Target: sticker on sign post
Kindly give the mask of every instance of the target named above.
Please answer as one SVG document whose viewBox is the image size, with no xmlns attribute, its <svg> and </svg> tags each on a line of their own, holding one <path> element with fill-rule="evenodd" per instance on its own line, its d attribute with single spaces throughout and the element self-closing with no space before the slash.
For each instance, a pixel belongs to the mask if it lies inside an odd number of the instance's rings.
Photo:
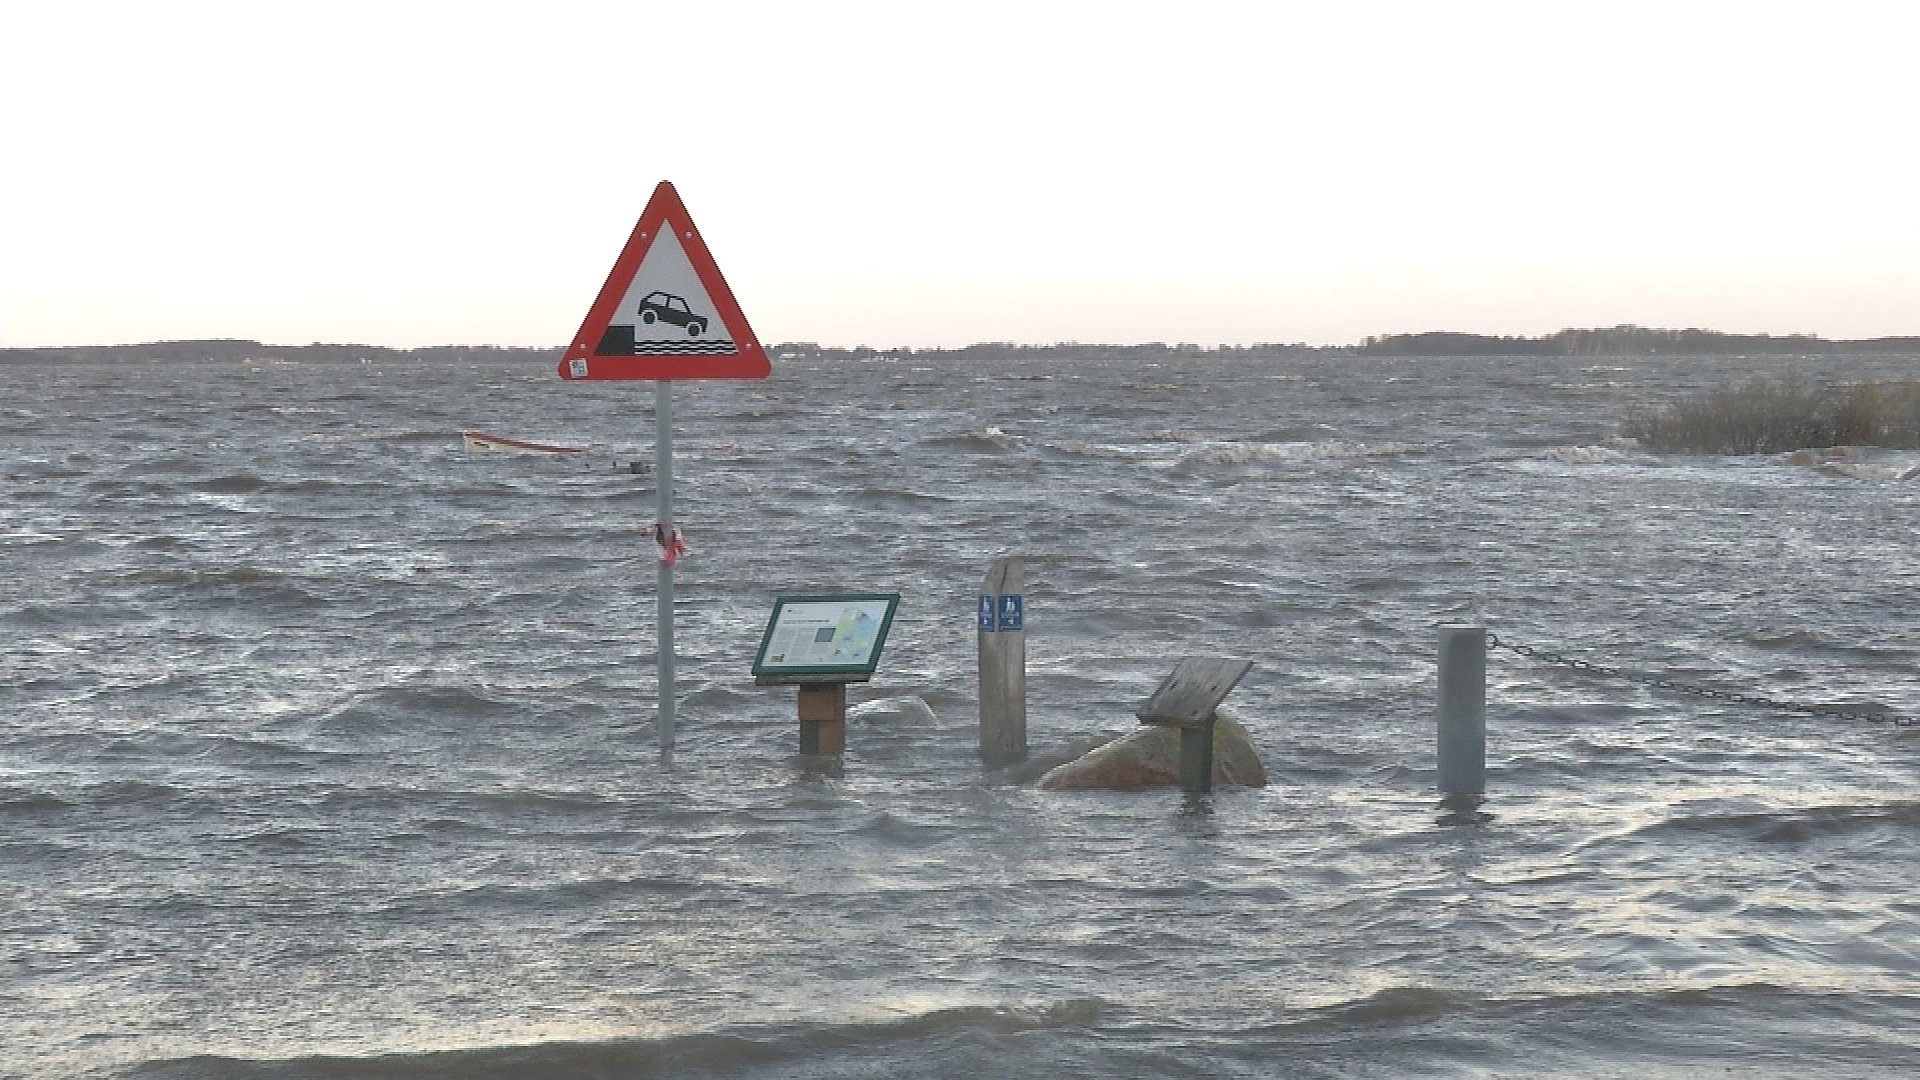
<svg viewBox="0 0 1920 1080">
<path fill-rule="evenodd" d="M 979 597 L 979 630 L 985 632 L 994 632 L 996 628 L 996 617 L 995 596 L 983 592 Z"/>
<path fill-rule="evenodd" d="M 998 612 L 998 630 L 1003 631 L 1023 631 L 1023 597 L 1019 594 L 1004 594 L 999 597 Z"/>
</svg>

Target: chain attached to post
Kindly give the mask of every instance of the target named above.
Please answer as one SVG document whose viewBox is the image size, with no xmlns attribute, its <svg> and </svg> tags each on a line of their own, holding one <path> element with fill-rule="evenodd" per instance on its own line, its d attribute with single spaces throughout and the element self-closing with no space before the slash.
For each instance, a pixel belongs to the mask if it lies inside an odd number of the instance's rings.
<svg viewBox="0 0 1920 1080">
<path fill-rule="evenodd" d="M 1672 692 L 1785 712 L 1825 716 L 1854 721 L 1885 722 L 1901 728 L 1920 727 L 1920 718 L 1896 713 L 1864 712 L 1784 701 L 1759 695 L 1732 692 L 1689 684 L 1571 657 L 1540 648 L 1504 642 L 1490 630 L 1486 636 L 1489 649 L 1505 649 L 1532 660 L 1568 668 L 1590 675 L 1621 679 Z"/>
</svg>

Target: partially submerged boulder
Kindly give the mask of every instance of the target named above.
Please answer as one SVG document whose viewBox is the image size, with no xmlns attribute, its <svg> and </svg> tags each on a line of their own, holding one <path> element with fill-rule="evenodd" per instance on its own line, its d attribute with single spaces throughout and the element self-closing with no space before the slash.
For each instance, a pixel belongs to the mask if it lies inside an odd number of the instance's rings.
<svg viewBox="0 0 1920 1080">
<path fill-rule="evenodd" d="M 1056 790 L 1092 789 L 1133 790 L 1180 784 L 1180 730 L 1172 727 L 1143 726 L 1139 729 L 1099 746 L 1076 759 L 1050 769 L 1041 778 L 1039 787 Z M 1213 783 L 1263 788 L 1268 782 L 1264 765 L 1243 724 L 1224 707 L 1215 711 L 1213 746 Z"/>
<path fill-rule="evenodd" d="M 1008 765 L 996 771 L 997 782 L 1018 785 L 1037 784 L 1044 775 L 1056 768 L 1076 760 L 1098 748 L 1121 737 L 1122 732 L 1110 731 L 1105 733 L 1079 736 L 1062 745 L 1034 749 L 1028 759 Z"/>
<path fill-rule="evenodd" d="M 1783 459 L 1787 464 L 1802 466 L 1817 466 L 1858 465 L 1863 459 L 1862 447 L 1850 445 L 1826 447 L 1812 447 L 1795 450 L 1785 455 Z"/>
<path fill-rule="evenodd" d="M 1907 481 L 1920 478 L 1920 464 L 1912 465 L 1887 460 L 1888 455 L 1876 448 L 1851 445 L 1805 448 L 1775 456 L 1777 460 L 1789 465 L 1813 467 L 1825 471 L 1859 479 Z"/>
</svg>

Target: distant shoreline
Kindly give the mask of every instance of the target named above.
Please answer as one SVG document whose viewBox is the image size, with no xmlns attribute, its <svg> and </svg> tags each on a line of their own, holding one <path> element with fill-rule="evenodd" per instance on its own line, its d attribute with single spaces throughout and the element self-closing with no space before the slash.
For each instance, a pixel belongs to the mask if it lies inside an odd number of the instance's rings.
<svg viewBox="0 0 1920 1080">
<path fill-rule="evenodd" d="M 1920 353 L 1920 335 L 1833 340 L 1807 335 L 1743 335 L 1696 329 L 1670 330 L 1625 325 L 1601 329 L 1567 329 L 1542 337 L 1500 336 L 1440 331 L 1367 337 L 1357 345 L 1325 346 L 1273 343 L 1238 346 L 1156 342 L 1140 344 L 1059 343 L 1041 346 L 989 341 L 956 348 L 912 348 L 833 347 L 800 341 L 767 346 L 775 357 L 861 360 L 887 356 L 966 359 L 1073 357 L 1151 358 L 1170 355 L 1212 355 L 1250 359 L 1308 354 L 1409 357 L 1470 356 L 1578 357 L 1664 355 L 1814 355 Z M 557 364 L 563 349 L 482 345 L 444 345 L 407 349 L 361 344 L 272 345 L 250 340 L 209 339 L 132 344 L 0 349 L 0 365 L 41 365 L 59 363 L 529 363 Z"/>
</svg>

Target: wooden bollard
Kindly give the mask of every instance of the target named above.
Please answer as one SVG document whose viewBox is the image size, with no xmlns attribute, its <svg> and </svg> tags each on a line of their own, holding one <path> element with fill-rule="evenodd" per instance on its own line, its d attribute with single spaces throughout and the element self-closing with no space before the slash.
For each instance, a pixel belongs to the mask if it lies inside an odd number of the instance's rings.
<svg viewBox="0 0 1920 1080">
<path fill-rule="evenodd" d="M 1024 632 L 1024 560 L 1016 556 L 995 559 L 983 584 L 979 599 L 978 622 L 979 703 L 980 711 L 979 741 L 981 757 L 992 764 L 1010 764 L 1025 760 L 1028 756 Z"/>
<path fill-rule="evenodd" d="M 1486 630 L 1481 626 L 1441 625 L 1438 636 L 1437 781 L 1439 790 L 1446 795 L 1480 795 L 1485 793 L 1485 728 Z"/>
<path fill-rule="evenodd" d="M 1180 728 L 1180 782 L 1183 790 L 1194 794 L 1212 790 L 1215 710 L 1253 665 L 1251 661 L 1189 658 L 1181 660 L 1136 714 L 1142 723 Z"/>
</svg>

